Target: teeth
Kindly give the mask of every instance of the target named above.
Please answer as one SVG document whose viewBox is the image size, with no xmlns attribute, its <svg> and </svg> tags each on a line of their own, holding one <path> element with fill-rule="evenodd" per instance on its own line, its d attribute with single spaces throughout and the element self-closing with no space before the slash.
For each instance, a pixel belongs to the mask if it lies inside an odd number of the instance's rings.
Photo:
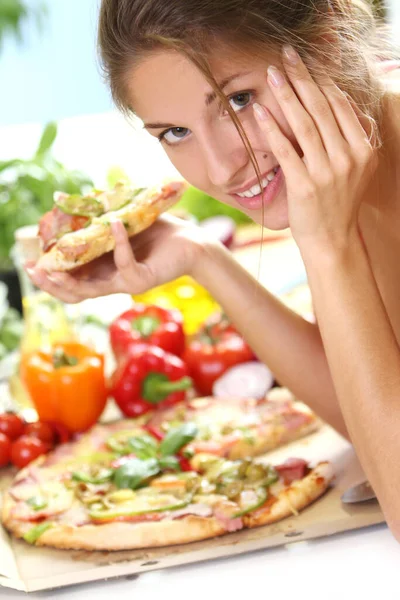
<svg viewBox="0 0 400 600">
<path fill-rule="evenodd" d="M 250 192 L 254 195 L 260 194 L 261 193 L 261 189 L 259 185 L 260 184 L 256 184 L 250 188 Z M 264 184 L 263 182 L 263 186 L 264 188 Z"/>
<path fill-rule="evenodd" d="M 238 196 L 243 197 L 250 198 L 261 193 L 261 189 L 259 184 L 257 183 L 247 190 L 247 191 L 237 194 Z M 277 167 L 267 174 L 267 176 L 262 179 L 262 188 L 263 190 L 268 186 L 269 182 L 273 180 L 277 171 L 279 167 Z"/>
</svg>

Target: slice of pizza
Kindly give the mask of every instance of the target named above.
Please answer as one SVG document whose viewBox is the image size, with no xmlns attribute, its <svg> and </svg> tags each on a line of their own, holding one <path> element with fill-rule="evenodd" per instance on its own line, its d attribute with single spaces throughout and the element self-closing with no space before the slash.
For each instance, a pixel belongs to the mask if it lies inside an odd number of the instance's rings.
<svg viewBox="0 0 400 600">
<path fill-rule="evenodd" d="M 300 402 L 296 402 L 290 392 L 284 389 L 271 391 L 262 401 L 251 398 L 213 397 L 195 398 L 187 402 L 153 414 L 148 422 L 148 426 L 161 437 L 171 428 L 188 421 L 195 423 L 198 428 L 198 434 L 190 445 L 190 450 L 195 453 L 206 452 L 232 459 L 243 458 L 260 455 L 305 436 L 317 430 L 321 424 L 316 415 Z"/>
<path fill-rule="evenodd" d="M 44 253 L 38 261 L 38 267 L 48 271 L 67 271 L 83 265 L 112 250 L 115 244 L 110 225 L 112 220 L 121 220 L 130 237 L 151 226 L 160 214 L 167 210 L 179 200 L 186 189 L 187 185 L 184 181 L 176 181 L 152 188 L 133 189 L 120 182 L 111 190 L 107 192 L 95 190 L 85 196 L 55 193 L 55 207 L 42 217 L 39 223 L 39 235 Z"/>
<path fill-rule="evenodd" d="M 144 430 L 129 421 L 113 426 L 99 426 L 78 441 L 59 448 L 52 454 L 40 458 L 19 473 L 3 498 L 2 522 L 13 535 L 33 544 L 63 548 L 107 551 L 172 545 L 207 539 L 243 529 L 273 523 L 299 512 L 320 497 L 328 489 L 333 477 L 332 467 L 327 461 L 311 466 L 301 459 L 291 459 L 278 466 L 251 459 L 231 460 L 204 453 L 182 462 L 185 451 L 198 432 L 193 423 L 170 429 L 161 442 Z"/>
</svg>

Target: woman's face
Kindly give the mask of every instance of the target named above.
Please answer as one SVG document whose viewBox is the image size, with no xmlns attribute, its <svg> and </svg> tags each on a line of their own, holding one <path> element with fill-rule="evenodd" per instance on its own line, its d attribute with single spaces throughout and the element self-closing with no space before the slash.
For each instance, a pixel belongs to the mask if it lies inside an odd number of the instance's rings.
<svg viewBox="0 0 400 600">
<path fill-rule="evenodd" d="M 289 226 L 285 179 L 277 161 L 260 131 L 254 116 L 252 105 L 257 102 L 266 106 L 274 116 L 284 133 L 297 146 L 287 122 L 267 83 L 268 61 L 235 59 L 232 55 L 212 60 L 213 74 L 222 87 L 233 109 L 239 117 L 253 149 L 263 180 L 263 189 L 261 193 L 252 163 L 234 124 L 200 71 L 186 58 L 174 51 L 162 51 L 148 56 L 132 70 L 129 80 L 130 104 L 151 135 L 159 138 L 168 156 L 175 167 L 188 182 L 211 196 L 244 212 L 255 221 L 271 229 L 282 229 Z"/>
</svg>

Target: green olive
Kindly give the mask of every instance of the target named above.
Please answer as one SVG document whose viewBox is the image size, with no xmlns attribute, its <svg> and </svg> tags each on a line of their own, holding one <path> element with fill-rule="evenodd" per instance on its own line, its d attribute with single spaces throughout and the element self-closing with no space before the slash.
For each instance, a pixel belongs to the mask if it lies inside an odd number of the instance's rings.
<svg viewBox="0 0 400 600">
<path fill-rule="evenodd" d="M 186 484 L 186 490 L 189 492 L 194 492 L 199 488 L 200 484 L 200 477 L 198 476 L 194 476 L 192 477 L 187 479 Z"/>
<path fill-rule="evenodd" d="M 243 489 L 243 484 L 241 481 L 237 480 L 229 480 L 231 481 L 227 481 L 220 486 L 219 491 L 225 495 L 230 499 L 232 499 L 236 497 L 240 494 Z"/>
<path fill-rule="evenodd" d="M 248 459 L 244 459 L 245 460 L 242 460 L 240 466 L 239 464 L 238 473 L 239 477 L 242 478 L 246 477 L 246 473 L 248 468 L 252 465 L 252 462 Z"/>
<path fill-rule="evenodd" d="M 250 464 L 246 470 L 246 479 L 253 482 L 256 481 L 263 479 L 268 473 L 268 468 L 260 464 L 256 464 L 252 463 L 254 464 Z"/>
</svg>

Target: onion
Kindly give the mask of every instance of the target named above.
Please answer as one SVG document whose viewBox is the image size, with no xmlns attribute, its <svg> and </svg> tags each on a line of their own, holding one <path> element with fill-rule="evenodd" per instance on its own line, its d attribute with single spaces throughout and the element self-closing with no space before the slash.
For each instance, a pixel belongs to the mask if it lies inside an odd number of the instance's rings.
<svg viewBox="0 0 400 600">
<path fill-rule="evenodd" d="M 229 248 L 232 246 L 234 240 L 235 228 L 235 223 L 233 219 L 227 216 L 221 215 L 216 216 L 208 218 L 202 221 L 199 225 L 209 233 L 211 237 L 219 241 Z"/>
<path fill-rule="evenodd" d="M 236 397 L 260 399 L 264 398 L 268 390 L 272 388 L 274 381 L 274 377 L 269 369 L 262 363 L 255 361 L 251 361 L 234 366 L 225 372 L 213 385 L 213 395 L 220 397 Z"/>
</svg>

